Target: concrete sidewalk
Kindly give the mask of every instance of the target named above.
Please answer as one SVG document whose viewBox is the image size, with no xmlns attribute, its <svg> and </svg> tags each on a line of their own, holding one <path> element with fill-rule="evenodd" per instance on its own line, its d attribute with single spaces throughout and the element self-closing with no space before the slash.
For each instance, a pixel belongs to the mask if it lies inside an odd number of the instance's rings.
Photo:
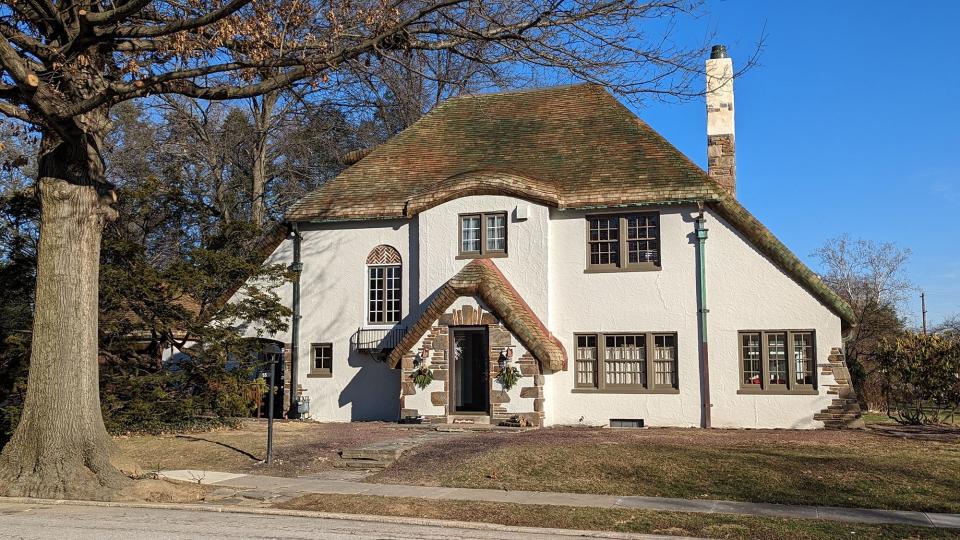
<svg viewBox="0 0 960 540">
<path fill-rule="evenodd" d="M 833 507 L 788 505 L 712 500 L 697 500 L 653 497 L 604 495 L 439 487 L 372 483 L 304 478 L 287 478 L 193 470 L 162 471 L 160 475 L 169 479 L 275 494 L 287 497 L 311 493 L 353 495 L 496 502 L 516 504 L 536 504 L 581 507 L 636 509 L 660 511 L 732 514 L 804 519 L 819 519 L 846 522 L 894 524 L 960 529 L 960 514 Z"/>
</svg>

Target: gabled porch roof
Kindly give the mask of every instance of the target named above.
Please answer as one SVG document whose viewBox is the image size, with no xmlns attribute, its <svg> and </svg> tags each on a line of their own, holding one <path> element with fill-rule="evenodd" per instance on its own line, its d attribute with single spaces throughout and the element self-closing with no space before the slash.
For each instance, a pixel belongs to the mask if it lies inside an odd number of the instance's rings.
<svg viewBox="0 0 960 540">
<path fill-rule="evenodd" d="M 473 296 L 482 300 L 488 308 L 520 342 L 541 365 L 554 371 L 565 370 L 567 366 L 566 352 L 559 340 L 550 333 L 545 326 L 493 262 L 487 259 L 478 259 L 469 263 L 458 273 L 443 285 L 389 356 L 388 363 L 396 369 L 405 354 L 416 345 L 437 320 L 459 297 Z"/>
</svg>

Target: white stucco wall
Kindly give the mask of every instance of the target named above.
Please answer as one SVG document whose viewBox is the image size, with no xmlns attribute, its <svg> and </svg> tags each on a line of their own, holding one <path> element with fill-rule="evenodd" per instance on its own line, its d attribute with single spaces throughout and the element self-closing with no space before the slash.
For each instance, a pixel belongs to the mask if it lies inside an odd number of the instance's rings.
<svg viewBox="0 0 960 540">
<path fill-rule="evenodd" d="M 569 370 L 546 374 L 544 388 L 546 423 L 604 425 L 612 418 L 643 418 L 650 426 L 701 426 L 701 415 L 694 224 L 695 206 L 672 206 L 644 209 L 660 212 L 662 268 L 656 272 L 586 273 L 586 212 L 557 210 L 516 198 L 500 196 L 468 196 L 440 204 L 407 221 L 350 223 L 302 226 L 302 307 L 299 381 L 311 399 L 311 418 L 322 420 L 396 419 L 399 410 L 400 372 L 350 350 L 350 338 L 365 321 L 366 255 L 379 243 L 394 246 L 403 256 L 403 323 L 409 327 L 433 293 L 470 261 L 458 258 L 458 214 L 501 211 L 508 212 L 508 257 L 492 259 L 568 352 Z M 708 211 L 707 273 L 712 414 L 714 427 L 821 427 L 811 417 L 832 402 L 826 392 L 833 379 L 817 370 L 819 395 L 739 395 L 738 330 L 816 330 L 817 364 L 825 364 L 831 348 L 841 346 L 840 319 L 763 256 L 719 217 Z M 679 394 L 606 394 L 574 393 L 574 333 L 671 332 L 677 333 Z M 334 343 L 334 376 L 328 379 L 308 378 L 311 342 Z M 427 415 L 443 409 L 429 403 L 430 392 L 442 390 L 437 386 L 407 397 L 407 406 Z M 267 262 L 288 264 L 291 259 L 291 242 L 287 239 Z M 509 411 L 520 411 L 519 388 L 529 385 L 524 379 L 510 394 Z M 513 211 L 518 205 L 528 208 L 528 218 L 518 222 Z M 284 303 L 290 304 L 290 286 L 283 288 Z M 289 342 L 285 335 L 275 339 Z"/>
<path fill-rule="evenodd" d="M 421 256 L 420 283 L 421 303 L 471 261 L 457 258 L 459 251 L 459 215 L 465 213 L 496 212 L 507 212 L 508 257 L 491 259 L 539 317 L 548 325 L 548 291 L 547 268 L 549 258 L 548 243 L 550 222 L 548 208 L 518 198 L 501 196 L 469 196 L 456 199 L 426 210 L 418 215 Z M 520 221 L 515 218 L 514 209 L 520 205 L 529 208 L 528 219 Z"/>
<path fill-rule="evenodd" d="M 403 296 L 402 315 L 408 316 L 411 285 L 409 238 L 411 228 L 406 221 L 378 221 L 315 225 L 301 225 L 301 258 L 303 265 L 301 280 L 301 323 L 300 327 L 298 383 L 310 399 L 310 418 L 325 421 L 378 420 L 396 420 L 399 415 L 399 371 L 390 369 L 386 364 L 352 350 L 350 339 L 365 322 L 366 259 L 371 250 L 382 243 L 397 248 L 403 260 L 402 288 Z M 328 378 L 310 378 L 311 343 L 333 343 L 333 376 Z M 292 260 L 292 240 L 286 239 L 267 260 L 268 264 L 289 264 Z M 291 306 L 292 287 L 288 284 L 280 291 L 284 304 Z M 289 332 L 270 337 L 286 343 L 290 343 Z"/>
<path fill-rule="evenodd" d="M 822 422 L 812 420 L 812 415 L 831 404 L 833 396 L 826 394 L 827 385 L 835 382 L 832 376 L 820 374 L 820 364 L 826 364 L 831 348 L 842 346 L 841 323 L 838 317 L 750 245 L 742 235 L 716 216 L 710 215 L 708 224 L 709 232 L 707 247 L 708 330 L 711 370 L 711 393 L 713 400 L 713 426 L 718 427 L 768 427 L 805 428 L 822 427 Z M 738 330 L 815 330 L 818 395 L 757 396 L 737 394 L 739 374 Z"/>
<path fill-rule="evenodd" d="M 547 376 L 546 422 L 557 424 L 606 424 L 610 418 L 642 418 L 651 426 L 701 426 L 701 408 L 694 227 L 695 207 L 662 207 L 660 211 L 662 267 L 659 271 L 616 273 L 585 273 L 585 216 L 583 212 L 553 211 L 550 242 L 550 296 L 551 330 L 562 341 L 570 357 L 570 370 Z M 739 384 L 738 330 L 816 330 L 817 363 L 825 363 L 831 347 L 840 347 L 840 320 L 756 250 L 720 218 L 707 211 L 709 234 L 706 252 L 708 321 L 712 414 L 714 427 L 782 427 L 807 428 L 823 426 L 811 417 L 831 402 L 825 386 L 834 382 L 831 377 L 819 375 L 819 395 L 754 396 L 737 394 Z M 595 394 L 573 393 L 574 332 L 677 332 L 679 394 Z"/>
</svg>

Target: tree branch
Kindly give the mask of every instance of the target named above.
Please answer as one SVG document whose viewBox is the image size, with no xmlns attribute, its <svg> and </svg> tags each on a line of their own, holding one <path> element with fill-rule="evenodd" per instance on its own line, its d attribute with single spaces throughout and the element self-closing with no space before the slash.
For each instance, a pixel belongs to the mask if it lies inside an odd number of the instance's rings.
<svg viewBox="0 0 960 540">
<path fill-rule="evenodd" d="M 210 25 L 231 15 L 244 6 L 250 4 L 253 0 L 231 0 L 228 4 L 203 16 L 171 23 L 159 26 L 147 27 L 140 27 L 130 26 L 118 28 L 114 34 L 121 37 L 136 38 L 146 38 L 159 37 L 175 33 L 187 31 Z"/>
<path fill-rule="evenodd" d="M 83 17 L 92 25 L 107 25 L 116 23 L 124 19 L 137 13 L 152 2 L 154 0 L 130 0 L 111 10 L 99 12 L 88 13 Z"/>
</svg>

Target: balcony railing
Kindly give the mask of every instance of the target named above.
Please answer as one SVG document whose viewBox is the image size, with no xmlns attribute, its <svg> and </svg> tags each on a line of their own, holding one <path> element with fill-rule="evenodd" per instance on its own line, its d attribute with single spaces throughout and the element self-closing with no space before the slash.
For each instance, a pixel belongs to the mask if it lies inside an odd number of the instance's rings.
<svg viewBox="0 0 960 540">
<path fill-rule="evenodd" d="M 404 327 L 395 327 L 387 329 L 366 329 L 361 327 L 357 330 L 353 340 L 354 346 L 357 351 L 367 353 L 376 357 L 380 356 L 384 356 L 395 348 L 406 333 L 407 329 Z"/>
</svg>

